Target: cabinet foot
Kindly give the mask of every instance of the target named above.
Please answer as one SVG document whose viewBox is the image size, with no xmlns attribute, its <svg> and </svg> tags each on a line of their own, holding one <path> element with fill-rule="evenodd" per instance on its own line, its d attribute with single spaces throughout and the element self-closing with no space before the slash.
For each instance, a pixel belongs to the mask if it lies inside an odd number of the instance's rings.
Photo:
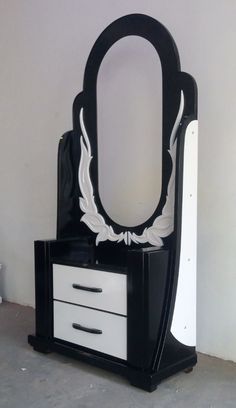
<svg viewBox="0 0 236 408">
<path fill-rule="evenodd" d="M 184 372 L 187 374 L 192 372 L 193 371 L 193 367 L 189 367 L 185 369 L 184 368 Z"/>
<path fill-rule="evenodd" d="M 41 341 L 36 337 L 32 335 L 29 335 L 28 338 L 28 343 L 32 346 L 35 351 L 45 354 L 47 354 L 51 353 L 51 349 L 49 348 L 48 344 L 43 341 Z"/>
<path fill-rule="evenodd" d="M 131 371 L 133 372 L 129 373 L 128 378 L 129 382 L 131 385 L 151 393 L 152 392 L 156 390 L 160 381 L 159 382 L 157 378 L 154 378 L 152 374 L 139 371 L 135 372 Z"/>
<path fill-rule="evenodd" d="M 145 391 L 150 392 L 150 393 L 156 390 L 158 386 L 157 384 L 148 384 L 146 381 L 142 383 L 143 382 L 138 381 L 138 382 L 131 380 L 129 380 L 129 381 L 131 385 L 141 389 Z"/>
<path fill-rule="evenodd" d="M 44 347 L 34 346 L 33 345 L 33 350 L 44 354 L 48 354 L 51 353 L 51 350 L 48 349 Z"/>
</svg>

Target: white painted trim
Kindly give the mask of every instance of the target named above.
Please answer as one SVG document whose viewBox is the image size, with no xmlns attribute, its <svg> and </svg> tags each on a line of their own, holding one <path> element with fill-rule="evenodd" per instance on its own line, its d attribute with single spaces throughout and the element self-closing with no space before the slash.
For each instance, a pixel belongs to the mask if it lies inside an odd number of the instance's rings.
<svg viewBox="0 0 236 408">
<path fill-rule="evenodd" d="M 78 177 L 82 197 L 80 197 L 80 207 L 84 214 L 81 219 L 92 231 L 98 234 L 96 238 L 96 246 L 99 242 L 108 240 L 120 242 L 124 241 L 126 245 L 130 245 L 132 241 L 136 243 L 149 243 L 155 246 L 161 247 L 164 244 L 162 238 L 166 237 L 173 232 L 174 224 L 174 204 L 175 182 L 176 142 L 176 133 L 182 116 L 184 105 L 184 99 L 183 92 L 181 92 L 181 98 L 179 110 L 176 119 L 171 135 L 168 153 L 169 153 L 172 161 L 172 170 L 168 185 L 167 192 L 166 201 L 162 211 L 162 214 L 155 219 L 152 226 L 144 229 L 141 235 L 138 235 L 129 231 L 121 232 L 120 234 L 116 234 L 111 226 L 107 225 L 104 219 L 98 211 L 94 198 L 93 188 L 90 176 L 90 164 L 92 159 L 90 141 L 85 126 L 83 116 L 83 108 L 81 108 L 80 115 L 80 123 L 82 134 L 80 138 L 81 154 Z"/>
<path fill-rule="evenodd" d="M 188 126 L 186 130 L 184 152 L 183 187 L 182 214 L 181 237 L 181 244 L 179 274 L 176 298 L 172 324 L 171 328 L 171 332 L 178 341 L 188 346 L 196 346 L 196 248 L 197 226 L 197 174 L 198 140 L 198 123 L 195 119 Z"/>
</svg>

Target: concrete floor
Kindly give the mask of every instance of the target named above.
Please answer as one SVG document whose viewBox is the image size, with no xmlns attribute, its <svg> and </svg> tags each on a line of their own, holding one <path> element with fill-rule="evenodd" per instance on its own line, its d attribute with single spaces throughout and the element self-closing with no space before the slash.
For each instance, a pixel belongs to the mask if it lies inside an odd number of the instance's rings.
<svg viewBox="0 0 236 408">
<path fill-rule="evenodd" d="M 55 354 L 44 355 L 33 351 L 27 343 L 27 334 L 34 332 L 34 313 L 33 309 L 9 303 L 2 303 L 0 307 L 0 408 L 144 408 L 222 408 L 229 407 L 236 408 L 236 364 L 199 354 L 199 364 L 191 374 L 180 373 L 160 384 L 157 390 L 150 394 L 129 385 L 126 380 L 103 370 L 94 368 L 80 362 Z"/>
</svg>

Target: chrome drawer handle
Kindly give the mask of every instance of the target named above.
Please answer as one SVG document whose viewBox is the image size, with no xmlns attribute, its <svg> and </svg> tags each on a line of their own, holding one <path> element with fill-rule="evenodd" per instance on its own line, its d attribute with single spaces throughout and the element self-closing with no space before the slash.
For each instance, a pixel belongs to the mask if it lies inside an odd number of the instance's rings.
<svg viewBox="0 0 236 408">
<path fill-rule="evenodd" d="M 72 326 L 74 329 L 86 332 L 94 334 L 102 334 L 102 330 L 92 328 L 88 328 L 76 323 L 72 323 Z"/>
<path fill-rule="evenodd" d="M 88 291 L 96 293 L 100 293 L 102 292 L 102 288 L 90 287 L 85 286 L 78 284 L 74 284 L 76 283 L 72 284 L 72 286 L 74 289 L 85 290 L 83 291 Z"/>
</svg>

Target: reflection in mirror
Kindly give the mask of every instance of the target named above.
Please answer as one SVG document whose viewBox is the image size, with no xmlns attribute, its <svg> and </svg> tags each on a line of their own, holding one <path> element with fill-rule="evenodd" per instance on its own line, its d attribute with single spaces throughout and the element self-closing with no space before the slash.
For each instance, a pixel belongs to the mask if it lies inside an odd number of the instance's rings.
<svg viewBox="0 0 236 408">
<path fill-rule="evenodd" d="M 135 36 L 129 36 L 119 41 L 109 50 L 102 63 L 99 71 L 97 83 L 98 172 L 98 183 L 100 199 L 105 210 L 112 220 L 121 225 L 128 227 L 138 225 L 146 221 L 154 212 L 160 200 L 162 176 L 162 77 L 160 60 L 153 46 L 143 38 Z"/>
</svg>

